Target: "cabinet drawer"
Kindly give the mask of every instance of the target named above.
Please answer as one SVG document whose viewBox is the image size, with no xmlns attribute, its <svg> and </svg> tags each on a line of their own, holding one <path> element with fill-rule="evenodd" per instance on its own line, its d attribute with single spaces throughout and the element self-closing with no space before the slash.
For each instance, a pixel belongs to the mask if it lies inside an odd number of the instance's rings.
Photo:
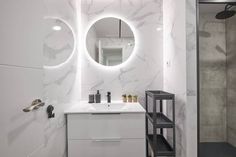
<svg viewBox="0 0 236 157">
<path fill-rule="evenodd" d="M 69 114 L 68 117 L 68 139 L 90 139 L 88 140 L 103 138 L 145 138 L 145 114 Z"/>
<path fill-rule="evenodd" d="M 68 143 L 68 153 L 69 151 L 68 157 L 145 157 L 145 140 L 143 139 L 131 139 L 123 140 L 125 139 L 119 140 L 114 140 L 109 140 L 69 140 Z"/>
</svg>

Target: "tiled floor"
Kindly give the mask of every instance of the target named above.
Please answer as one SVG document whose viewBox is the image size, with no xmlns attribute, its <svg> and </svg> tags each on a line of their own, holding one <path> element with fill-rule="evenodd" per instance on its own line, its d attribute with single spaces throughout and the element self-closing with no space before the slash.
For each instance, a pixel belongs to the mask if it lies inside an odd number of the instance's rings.
<svg viewBox="0 0 236 157">
<path fill-rule="evenodd" d="M 201 143 L 200 146 L 200 157 L 236 157 L 236 147 L 234 147 L 231 145 L 227 143 L 221 142 L 223 143 L 215 143 L 211 142 L 213 143 Z"/>
</svg>

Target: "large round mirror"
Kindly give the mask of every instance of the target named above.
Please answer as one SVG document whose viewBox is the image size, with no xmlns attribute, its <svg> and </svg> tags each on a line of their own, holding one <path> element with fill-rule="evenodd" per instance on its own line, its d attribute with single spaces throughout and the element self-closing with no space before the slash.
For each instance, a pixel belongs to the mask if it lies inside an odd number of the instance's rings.
<svg viewBox="0 0 236 157">
<path fill-rule="evenodd" d="M 46 17 L 45 20 L 46 27 L 45 29 L 44 48 L 44 65 L 50 67 L 52 67 L 60 65 L 66 62 L 73 54 L 75 47 L 75 38 L 71 27 L 64 20 L 54 17 Z"/>
<path fill-rule="evenodd" d="M 86 40 L 86 44 L 87 50 L 91 58 L 97 62 L 98 63 L 107 66 L 113 66 L 118 65 L 126 61 L 131 55 L 133 51 L 135 44 L 134 34 L 130 27 L 127 23 L 122 20 L 117 18 L 110 17 L 108 18 L 104 18 L 94 23 L 90 28 L 87 34 Z"/>
</svg>

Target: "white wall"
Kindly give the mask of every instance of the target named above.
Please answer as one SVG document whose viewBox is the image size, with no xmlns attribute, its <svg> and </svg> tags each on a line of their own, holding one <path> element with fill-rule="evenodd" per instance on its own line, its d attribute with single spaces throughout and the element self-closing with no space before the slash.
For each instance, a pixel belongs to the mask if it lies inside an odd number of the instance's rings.
<svg viewBox="0 0 236 157">
<path fill-rule="evenodd" d="M 136 37 L 136 43 L 135 53 L 129 61 L 122 66 L 110 69 L 97 65 L 95 62 L 88 58 L 85 46 L 82 42 L 81 49 L 81 72 L 82 100 L 88 100 L 88 94 L 97 92 L 95 90 L 101 90 L 102 98 L 103 100 L 107 91 L 112 92 L 112 100 L 117 100 L 121 99 L 122 94 L 135 94 L 139 95 L 141 102 L 144 102 L 144 94 L 146 89 L 162 89 L 163 85 L 163 72 L 162 35 L 163 31 L 158 31 L 155 29 L 159 26 L 162 30 L 162 0 L 136 0 L 124 1 L 98 0 L 90 1 L 82 0 L 82 9 L 81 32 L 81 41 L 85 39 L 88 28 L 98 17 L 116 15 L 130 24 L 134 28 Z"/>
<path fill-rule="evenodd" d="M 165 0 L 163 9 L 164 26 L 164 89 L 168 91 L 176 94 L 176 117 L 177 145 L 177 157 L 197 157 L 197 76 L 196 67 L 197 63 L 196 56 L 197 58 L 196 51 L 196 5 L 194 0 L 182 0 L 178 1 L 172 0 Z"/>
<path fill-rule="evenodd" d="M 0 63 L 6 65 L 12 65 L 29 67 L 38 68 L 42 68 L 42 64 L 41 60 L 43 56 L 42 52 L 43 48 L 42 46 L 44 29 L 43 18 L 41 18 L 45 13 L 46 9 L 43 3 L 38 1 L 21 0 L 17 3 L 13 0 L 9 0 L 7 1 L 1 1 L 0 9 L 1 11 L 0 18 L 2 21 L 0 24 L 1 41 L 0 44 Z M 39 59 L 37 60 L 33 59 L 36 57 Z M 40 27 L 42 29 L 36 29 Z"/>
<path fill-rule="evenodd" d="M 66 124 L 64 112 L 66 108 L 67 109 L 72 105 L 68 102 L 72 102 L 73 88 L 75 84 L 77 69 L 77 58 L 78 52 L 76 47 L 80 45 L 76 45 L 75 51 L 70 58 L 64 59 L 62 63 L 57 66 L 44 67 L 43 92 L 43 97 L 47 105 L 52 104 L 55 109 L 55 113 L 56 117 L 54 119 L 48 120 L 45 124 L 43 133 L 44 137 L 43 144 L 44 144 L 42 148 L 38 149 L 38 156 L 43 157 L 67 157 L 66 146 Z M 75 44 L 77 44 L 77 35 L 78 31 L 77 24 L 78 26 L 77 19 L 77 4 L 80 0 L 47 0 L 43 2 L 47 8 L 46 13 L 47 16 L 52 16 L 60 18 L 66 21 L 69 26 L 72 27 L 75 37 Z M 69 43 L 65 37 L 64 39 L 57 39 L 60 40 L 65 40 L 65 43 Z M 60 51 L 60 49 L 55 48 L 54 50 L 55 52 Z M 59 48 L 63 44 L 58 43 Z M 46 39 L 44 44 L 48 44 Z M 45 58 L 49 56 L 44 55 Z M 68 34 L 72 34 L 69 31 Z M 55 61 L 51 60 L 53 63 Z"/>
<path fill-rule="evenodd" d="M 165 0 L 163 10 L 164 26 L 163 24 L 164 30 L 164 88 L 166 91 L 174 93 L 176 98 L 176 106 L 175 104 L 176 110 L 176 139 L 177 157 L 186 157 L 186 102 L 187 104 L 186 95 L 186 38 L 184 35 L 186 31 L 185 24 L 185 1 Z M 170 109 L 167 109 L 167 112 L 170 112 Z"/>
<path fill-rule="evenodd" d="M 70 96 L 74 82 L 76 70 L 76 55 L 66 64 L 60 67 L 48 68 L 43 68 L 43 58 L 48 56 L 43 56 L 43 48 L 45 36 L 45 25 L 44 16 L 53 16 L 63 18 L 76 30 L 76 5 L 74 1 L 68 0 L 52 0 L 48 1 L 28 0 L 20 0 L 18 1 L 9 0 L 0 2 L 0 19 L 1 17 L 0 30 L 0 86 L 1 92 L 0 97 L 1 101 L 0 116 L 0 156 L 5 157 L 66 157 L 66 134 L 65 119 L 63 111 L 70 106 L 66 102 L 70 101 Z M 44 107 L 34 112 L 25 113 L 21 110 L 29 105 L 35 98 L 40 98 L 47 103 Z M 55 107 L 55 118 L 48 120 L 46 112 L 46 107 L 51 104 Z"/>
<path fill-rule="evenodd" d="M 177 2 L 173 0 L 164 0 L 165 31 L 164 46 L 164 62 L 163 59 L 163 31 L 157 31 L 157 28 L 163 28 L 163 5 L 161 0 L 134 0 L 124 1 L 98 0 L 90 1 L 82 0 L 82 5 L 77 1 L 78 5 L 72 0 L 55 0 L 45 1 L 45 5 L 40 1 L 34 1 L 20 0 L 19 4 L 14 1 L 7 1 L 1 2 L 1 12 L 6 14 L 0 14 L 0 18 L 10 22 L 14 33 L 18 33 L 19 24 L 23 21 L 22 17 L 34 17 L 33 13 L 37 12 L 47 15 L 60 17 L 68 21 L 78 34 L 79 64 L 76 64 L 77 54 L 73 57 L 74 59 L 63 67 L 51 69 L 41 69 L 41 62 L 32 62 L 31 57 L 40 57 L 40 46 L 34 45 L 36 40 L 29 40 L 34 44 L 23 48 L 11 47 L 9 46 L 20 45 L 15 34 L 8 34 L 8 25 L 3 22 L 0 23 L 2 28 L 0 32 L 8 37 L 0 36 L 2 42 L 1 46 L 2 50 L 0 54 L 1 74 L 5 74 L 1 79 L 1 89 L 7 91 L 5 95 L 1 94 L 1 106 L 0 125 L 2 126 L 0 134 L 0 153 L 4 153 L 3 157 L 24 156 L 56 157 L 65 156 L 65 124 L 63 110 L 69 106 L 66 102 L 74 100 L 87 99 L 88 94 L 98 89 L 102 90 L 103 97 L 107 91 L 112 91 L 112 100 L 119 99 L 123 93 L 138 94 L 142 103 L 144 102 L 144 91 L 148 89 L 163 89 L 164 82 L 164 89 L 177 93 L 177 102 L 178 108 L 177 112 L 178 148 L 178 157 L 196 157 L 197 110 L 196 99 L 196 45 L 195 0 L 190 0 Z M 85 45 L 84 41 L 88 27 L 95 19 L 107 15 L 117 15 L 126 19 L 136 30 L 137 42 L 136 52 L 130 61 L 123 66 L 111 70 L 97 65 L 87 57 Z M 43 90 L 44 100 L 49 104 L 55 105 L 56 118 L 49 121 L 45 117 L 45 107 L 37 114 L 25 115 L 21 110 L 27 100 L 29 103 L 33 97 L 37 97 L 39 90 Z M 21 148 L 21 142 L 27 139 L 26 129 L 35 127 L 41 133 L 29 139 L 33 141 L 29 150 L 27 147 Z M 44 85 L 42 89 L 36 85 L 37 92 L 33 93 L 31 88 L 41 80 L 44 71 Z M 16 17 L 16 12 L 24 12 L 28 8 L 32 14 L 26 15 L 17 14 L 22 18 Z M 14 98 L 20 95 L 26 96 L 24 101 L 18 103 Z M 77 25 L 76 15 L 81 24 Z M 79 32 L 75 29 L 81 25 Z M 25 28 L 34 26 L 27 24 Z M 10 87 L 17 89 L 12 91 Z M 163 68 L 166 73 L 163 75 Z M 14 84 L 10 82 L 17 82 L 22 81 Z M 7 20 L 6 17 L 12 17 Z M 42 10 L 45 6 L 46 10 Z M 27 48 L 27 52 L 23 51 Z M 77 6 L 81 7 L 82 11 Z"/>
<path fill-rule="evenodd" d="M 42 96 L 43 86 L 42 87 L 43 75 L 43 70 L 42 66 L 43 56 L 42 49 L 43 51 L 43 19 L 41 19 L 45 12 L 45 7 L 41 1 L 33 0 L 35 1 L 27 0 L 16 1 L 10 0 L 8 1 L 1 1 L 0 8 L 0 20 L 1 18 L 0 29 L 0 88 L 1 92 L 0 97 L 0 120 L 0 156 L 9 157 L 19 156 L 22 157 L 30 155 L 35 150 L 43 143 L 43 125 L 42 123 L 45 119 L 46 115 L 42 112 L 27 114 L 23 113 L 22 109 L 31 103 L 34 99 Z M 36 138 L 33 134 L 27 134 L 35 129 L 38 134 Z M 31 140 L 31 142 L 25 142 Z"/>
<path fill-rule="evenodd" d="M 187 141 L 186 146 L 186 153 L 187 157 L 191 156 L 192 157 L 196 157 L 197 155 L 197 130 L 198 132 L 197 123 L 197 37 L 196 30 L 197 26 L 196 19 L 196 2 L 198 1 L 192 0 L 186 0 L 186 7 L 185 5 L 186 11 L 185 15 L 186 17 L 186 73 L 187 81 L 186 79 L 187 85 L 187 94 L 186 115 L 186 136 Z"/>
</svg>

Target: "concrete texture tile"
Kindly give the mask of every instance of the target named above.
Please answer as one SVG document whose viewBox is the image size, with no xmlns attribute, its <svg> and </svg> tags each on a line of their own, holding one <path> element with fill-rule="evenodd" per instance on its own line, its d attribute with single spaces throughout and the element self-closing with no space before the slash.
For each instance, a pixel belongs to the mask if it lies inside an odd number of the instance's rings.
<svg viewBox="0 0 236 157">
<path fill-rule="evenodd" d="M 203 142 L 217 142 L 226 141 L 226 133 L 225 135 L 226 130 L 225 126 L 220 126 L 214 125 L 216 126 L 202 126 L 200 130 L 201 131 L 200 136 L 200 141 Z"/>
<path fill-rule="evenodd" d="M 236 43 L 236 16 L 234 16 L 226 21 L 226 25 L 227 33 L 226 31 L 227 49 L 227 141 L 231 144 L 236 147 Z"/>
</svg>

